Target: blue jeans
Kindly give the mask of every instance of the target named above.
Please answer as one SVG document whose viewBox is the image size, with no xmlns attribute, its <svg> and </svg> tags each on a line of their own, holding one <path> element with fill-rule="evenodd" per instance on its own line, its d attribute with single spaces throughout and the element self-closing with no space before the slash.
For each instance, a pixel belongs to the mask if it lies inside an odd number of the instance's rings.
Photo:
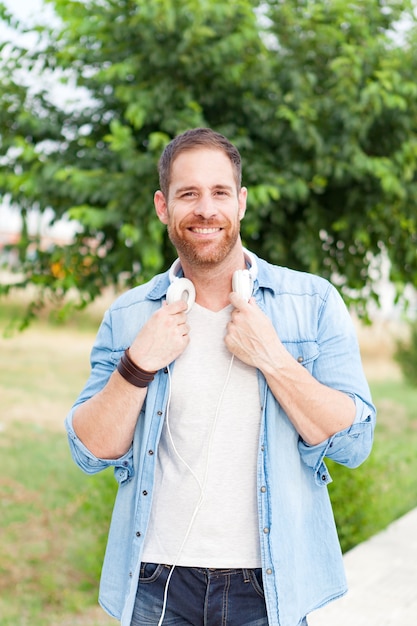
<svg viewBox="0 0 417 626">
<path fill-rule="evenodd" d="M 264 598 L 261 569 L 214 569 L 176 566 L 169 581 L 166 606 L 163 622 L 159 622 L 164 609 L 164 597 L 166 585 L 172 566 L 148 563 L 142 563 L 137 594 L 131 626 L 156 626 L 160 623 L 167 626 L 269 626 Z M 300 626 L 308 626 L 305 618 Z"/>
<path fill-rule="evenodd" d="M 262 574 L 260 569 L 216 569 L 176 566 L 169 582 L 165 615 L 163 621 L 163 626 L 268 626 L 267 616 L 262 583 Z M 137 595 L 132 619 L 131 626 L 156 626 L 159 622 L 163 610 L 165 586 L 172 566 L 142 563 Z"/>
</svg>

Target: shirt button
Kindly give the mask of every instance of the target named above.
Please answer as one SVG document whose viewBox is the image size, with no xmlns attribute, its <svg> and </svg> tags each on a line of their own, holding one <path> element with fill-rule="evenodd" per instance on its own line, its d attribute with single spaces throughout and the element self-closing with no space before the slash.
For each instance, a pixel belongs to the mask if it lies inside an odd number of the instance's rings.
<svg viewBox="0 0 417 626">
<path fill-rule="evenodd" d="M 149 450 L 148 453 L 151 457 L 154 453 L 154 451 L 153 450 Z"/>
<path fill-rule="evenodd" d="M 268 534 L 269 533 L 269 529 L 270 528 L 266 527 L 263 529 L 264 534 Z"/>
<path fill-rule="evenodd" d="M 140 537 L 141 536 L 141 532 L 139 531 L 137 531 L 136 534 L 137 537 Z"/>
<path fill-rule="evenodd" d="M 145 490 L 141 493 L 145 496 L 149 495 L 148 494 L 147 490 Z"/>
<path fill-rule="evenodd" d="M 260 490 L 262 493 L 265 493 L 267 490 L 265 486 L 262 486 Z"/>
<path fill-rule="evenodd" d="M 267 570 L 266 568 L 266 572 L 268 575 L 272 574 L 272 570 L 273 569 L 269 568 Z"/>
<path fill-rule="evenodd" d="M 160 416 L 163 414 L 162 411 L 158 410 L 160 411 L 157 411 L 157 415 Z"/>
<path fill-rule="evenodd" d="M 301 356 L 300 355 L 297 359 L 298 363 L 302 363 L 304 360 L 305 359 Z"/>
</svg>

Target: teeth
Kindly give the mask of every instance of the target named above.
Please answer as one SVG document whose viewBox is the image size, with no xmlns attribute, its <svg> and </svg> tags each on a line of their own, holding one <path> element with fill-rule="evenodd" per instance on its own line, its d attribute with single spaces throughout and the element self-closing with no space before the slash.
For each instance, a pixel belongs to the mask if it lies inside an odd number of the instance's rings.
<svg viewBox="0 0 417 626">
<path fill-rule="evenodd" d="M 219 228 L 194 228 L 193 231 L 200 234 L 209 234 L 214 233 L 220 230 Z"/>
</svg>

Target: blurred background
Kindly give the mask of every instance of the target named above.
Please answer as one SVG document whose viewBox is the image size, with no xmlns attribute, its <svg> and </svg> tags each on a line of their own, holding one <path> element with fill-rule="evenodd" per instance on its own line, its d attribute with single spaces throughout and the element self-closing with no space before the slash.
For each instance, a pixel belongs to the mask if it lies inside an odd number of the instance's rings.
<svg viewBox="0 0 417 626">
<path fill-rule="evenodd" d="M 243 161 L 243 184 L 249 188 L 248 210 L 242 225 L 243 244 L 271 262 L 324 276 L 338 286 L 358 329 L 364 365 L 379 413 L 374 449 L 366 464 L 354 471 L 328 463 L 333 479 L 330 490 L 343 551 L 350 550 L 417 505 L 417 325 L 417 27 L 414 3 L 403 0 L 333 0 L 235 0 L 232 4 L 217 0 L 10 0 L 0 3 L 0 448 L 3 470 L 0 480 L 0 626 L 106 625 L 112 623 L 96 605 L 98 580 L 116 485 L 111 472 L 87 478 L 72 464 L 62 423 L 89 373 L 89 352 L 103 312 L 118 293 L 167 268 L 175 255 L 163 228 L 153 213 L 153 193 L 158 187 L 157 164 L 160 153 L 173 136 L 191 127 L 208 126 L 226 135 L 240 149 Z"/>
</svg>

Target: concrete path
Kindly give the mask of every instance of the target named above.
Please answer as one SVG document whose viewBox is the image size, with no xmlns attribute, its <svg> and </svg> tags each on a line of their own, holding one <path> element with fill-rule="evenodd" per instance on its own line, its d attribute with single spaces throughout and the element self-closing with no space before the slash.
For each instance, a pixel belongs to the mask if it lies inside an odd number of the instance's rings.
<svg viewBox="0 0 417 626">
<path fill-rule="evenodd" d="M 346 553 L 344 558 L 349 588 L 348 595 L 307 616 L 309 626 L 417 626 L 417 508 L 416 508 L 392 524 L 385 530 Z"/>
</svg>

